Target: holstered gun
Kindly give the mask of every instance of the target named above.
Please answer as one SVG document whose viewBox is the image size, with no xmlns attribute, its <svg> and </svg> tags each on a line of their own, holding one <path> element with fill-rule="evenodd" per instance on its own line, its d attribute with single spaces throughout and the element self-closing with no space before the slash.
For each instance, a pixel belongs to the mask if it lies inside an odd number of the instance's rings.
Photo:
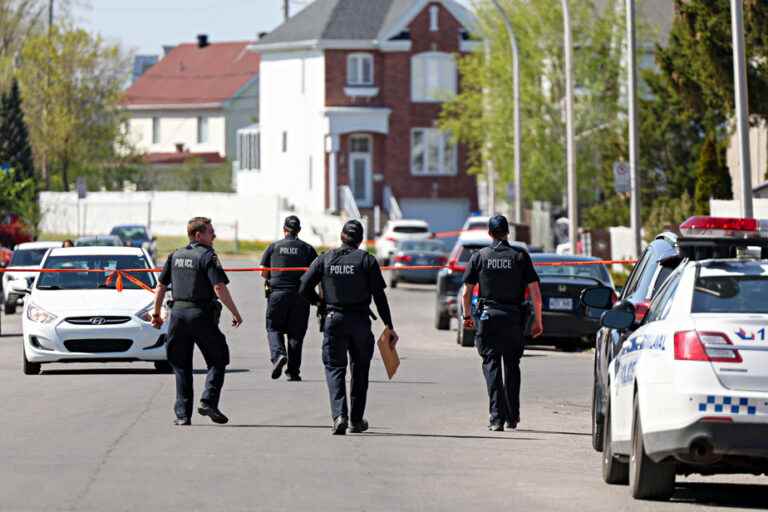
<svg viewBox="0 0 768 512">
<path fill-rule="evenodd" d="M 317 308 L 316 315 L 318 320 L 319 326 L 319 332 L 324 333 L 324 326 L 328 313 L 326 304 L 324 302 L 320 302 L 317 304 Z"/>
<path fill-rule="evenodd" d="M 269 298 L 272 292 L 271 286 L 269 280 L 265 278 L 264 283 L 264 288 L 265 298 Z"/>
</svg>

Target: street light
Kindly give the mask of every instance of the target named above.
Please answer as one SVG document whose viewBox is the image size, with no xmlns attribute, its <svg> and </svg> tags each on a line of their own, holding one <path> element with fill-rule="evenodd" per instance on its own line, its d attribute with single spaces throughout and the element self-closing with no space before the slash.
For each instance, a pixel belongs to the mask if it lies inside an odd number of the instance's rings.
<svg viewBox="0 0 768 512">
<path fill-rule="evenodd" d="M 641 251 L 640 194 L 641 196 L 640 176 L 638 170 L 638 141 L 637 118 L 637 84 L 636 41 L 635 0 L 626 0 L 627 42 L 628 96 L 628 119 L 630 182 L 631 197 L 630 202 L 630 220 L 633 237 L 633 245 L 634 257 L 639 258 Z"/>
<path fill-rule="evenodd" d="M 574 93 L 573 74 L 573 48 L 571 22 L 568 0 L 562 0 L 562 5 L 564 21 L 564 42 L 566 85 L 566 129 L 567 165 L 568 211 L 570 247 L 571 254 L 576 254 L 578 221 L 577 184 L 575 162 L 574 117 L 573 112 L 574 104 L 573 97 Z"/>
<path fill-rule="evenodd" d="M 735 110 L 736 110 L 739 145 L 741 180 L 741 216 L 747 218 L 753 217 L 751 174 L 751 159 L 749 141 L 748 112 L 748 92 L 746 74 L 744 29 L 743 28 L 743 7 L 742 0 L 731 0 L 732 30 L 734 69 Z"/>
<path fill-rule="evenodd" d="M 514 218 L 516 224 L 522 224 L 522 188 L 521 183 L 522 179 L 521 172 L 521 128 L 520 105 L 520 75 L 519 50 L 511 21 L 507 13 L 500 4 L 498 0 L 491 0 L 502 17 L 510 42 L 512 52 L 513 62 L 514 118 L 514 162 L 515 166 L 514 175 L 515 182 L 514 186 L 515 198 L 515 214 Z"/>
</svg>

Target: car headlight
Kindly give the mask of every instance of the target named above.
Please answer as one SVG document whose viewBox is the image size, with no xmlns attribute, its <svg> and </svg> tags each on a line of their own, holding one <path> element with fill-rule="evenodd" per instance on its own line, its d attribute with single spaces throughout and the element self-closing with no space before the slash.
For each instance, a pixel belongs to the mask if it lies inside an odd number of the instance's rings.
<svg viewBox="0 0 768 512">
<path fill-rule="evenodd" d="M 26 314 L 28 319 L 34 322 L 45 324 L 53 322 L 57 317 L 34 303 L 30 303 L 27 308 L 27 312 Z"/>
<path fill-rule="evenodd" d="M 154 302 L 149 304 L 134 315 L 144 322 L 151 323 L 152 318 L 152 314 L 154 310 Z M 160 317 L 164 322 L 167 317 L 167 309 L 164 304 L 161 309 Z"/>
</svg>

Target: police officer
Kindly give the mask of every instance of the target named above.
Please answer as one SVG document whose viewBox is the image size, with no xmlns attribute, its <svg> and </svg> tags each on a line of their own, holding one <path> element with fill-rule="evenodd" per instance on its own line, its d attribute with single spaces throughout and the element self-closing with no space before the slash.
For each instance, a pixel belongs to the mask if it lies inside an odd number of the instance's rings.
<svg viewBox="0 0 768 512">
<path fill-rule="evenodd" d="M 394 330 L 388 302 L 384 291 L 386 287 L 379 265 L 374 257 L 359 247 L 363 239 L 363 225 L 355 220 L 351 220 L 344 225 L 341 235 L 342 246 L 324 254 L 315 261 L 301 279 L 300 292 L 311 304 L 317 304 L 321 301 L 314 288 L 320 283 L 327 312 L 324 324 L 324 337 L 322 351 L 333 419 L 332 434 L 343 435 L 348 430 L 354 434 L 368 430 L 368 423 L 364 418 L 369 378 L 370 363 L 374 352 L 374 337 L 371 331 L 371 318 L 370 303 L 372 297 L 386 329 L 385 333 L 393 347 L 399 338 Z M 348 358 L 349 353 L 351 376 L 350 389 L 351 414 L 348 414 L 345 380 Z"/>
<path fill-rule="evenodd" d="M 175 425 L 190 425 L 193 405 L 193 349 L 196 342 L 204 357 L 208 368 L 205 386 L 197 412 L 220 424 L 228 423 L 228 419 L 218 408 L 226 367 L 229 363 L 229 352 L 225 337 L 218 326 L 222 302 L 233 315 L 232 326 L 237 327 L 242 324 L 242 319 L 227 287 L 229 281 L 212 247 L 216 235 L 210 219 L 196 216 L 186 225 L 190 244 L 172 253 L 167 260 L 160 276 L 155 298 L 152 324 L 159 328 L 162 324 L 160 311 L 168 286 L 172 285 L 173 301 L 168 332 L 167 355 L 176 377 Z"/>
<path fill-rule="evenodd" d="M 493 240 L 492 245 L 475 253 L 470 260 L 464 276 L 463 307 L 465 328 L 475 328 L 475 321 L 471 314 L 471 300 L 473 287 L 479 283 L 479 322 L 477 326 L 476 345 L 483 362 L 483 371 L 487 385 L 490 404 L 490 431 L 503 431 L 505 426 L 514 430 L 520 420 L 519 407 L 520 383 L 520 360 L 523 354 L 525 321 L 527 316 L 523 308 L 524 296 L 527 287 L 533 301 L 535 317 L 531 332 L 532 337 L 539 337 L 543 331 L 541 312 L 542 306 L 539 279 L 529 255 L 525 250 L 511 246 L 507 240 L 509 229 L 508 221 L 504 216 L 496 215 L 489 220 L 489 234 Z"/>
<path fill-rule="evenodd" d="M 272 379 L 278 379 L 287 363 L 286 375 L 289 381 L 301 381 L 300 370 L 303 341 L 307 330 L 310 311 L 310 304 L 298 292 L 302 272 L 293 271 L 277 272 L 263 271 L 262 275 L 266 281 L 268 298 L 266 321 L 273 370 L 271 375 Z M 261 260 L 262 267 L 284 268 L 307 267 L 317 258 L 317 253 L 312 246 L 298 239 L 298 234 L 301 230 L 300 219 L 295 216 L 288 216 L 284 223 L 284 239 L 269 245 Z M 287 353 L 285 340 L 286 334 L 288 339 Z"/>
</svg>

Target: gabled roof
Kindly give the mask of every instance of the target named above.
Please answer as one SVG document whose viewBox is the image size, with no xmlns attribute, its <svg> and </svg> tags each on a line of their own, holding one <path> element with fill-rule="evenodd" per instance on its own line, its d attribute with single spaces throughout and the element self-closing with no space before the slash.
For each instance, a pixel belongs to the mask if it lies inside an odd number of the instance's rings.
<svg viewBox="0 0 768 512">
<path fill-rule="evenodd" d="M 395 34 L 405 29 L 405 25 L 428 4 L 428 0 L 315 0 L 311 4 L 254 44 L 253 48 L 258 51 L 290 47 L 313 46 L 323 46 L 323 42 L 360 43 L 380 43 L 382 37 L 386 37 L 394 30 Z M 431 0 L 441 3 L 468 28 L 474 21 L 470 12 L 453 0 Z"/>
<path fill-rule="evenodd" d="M 246 50 L 252 41 L 212 43 L 202 48 L 195 43 L 186 43 L 177 46 L 139 78 L 125 91 L 123 104 L 129 108 L 135 108 L 157 106 L 217 106 L 234 97 L 247 84 L 258 75 L 260 55 Z"/>
</svg>

